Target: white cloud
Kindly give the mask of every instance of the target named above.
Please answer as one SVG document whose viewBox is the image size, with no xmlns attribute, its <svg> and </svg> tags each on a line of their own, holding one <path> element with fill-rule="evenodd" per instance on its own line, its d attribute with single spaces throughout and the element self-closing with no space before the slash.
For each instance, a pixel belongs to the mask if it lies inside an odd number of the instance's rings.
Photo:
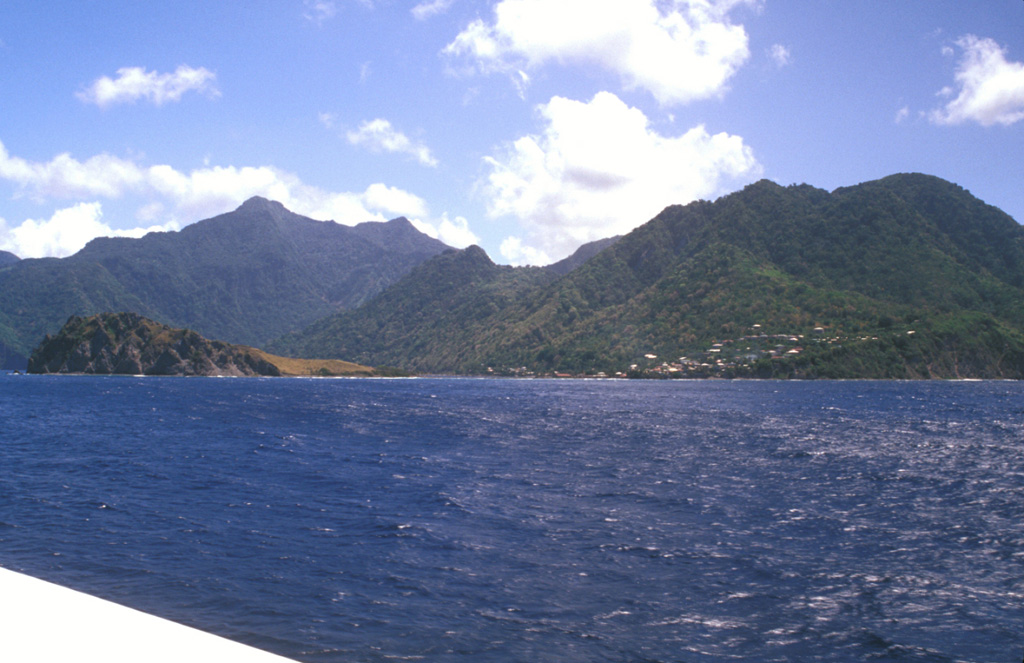
<svg viewBox="0 0 1024 663">
<path fill-rule="evenodd" d="M 495 6 L 493 24 L 475 19 L 443 50 L 446 55 L 468 61 L 470 69 L 484 73 L 499 72 L 513 74 L 551 62 L 575 65 L 594 65 L 620 75 L 626 87 L 646 89 L 663 105 L 678 104 L 723 94 L 728 80 L 749 57 L 748 40 L 744 27 L 730 23 L 728 13 L 738 4 L 758 5 L 757 0 L 620 0 L 596 4 L 591 0 L 502 0 Z"/>
<path fill-rule="evenodd" d="M 304 5 L 306 9 L 303 15 L 306 19 L 320 24 L 324 21 L 333 17 L 337 11 L 336 3 L 329 0 L 304 0 Z"/>
<path fill-rule="evenodd" d="M 337 123 L 337 117 L 335 114 L 327 112 L 320 112 L 318 115 L 318 119 L 322 125 L 329 129 L 334 129 Z"/>
<path fill-rule="evenodd" d="M 427 217 L 429 212 L 426 202 L 412 193 L 380 183 L 371 184 L 363 192 L 331 192 L 303 183 L 296 175 L 271 167 L 208 166 L 184 172 L 167 165 L 144 166 L 132 161 L 104 154 L 80 161 L 64 153 L 47 162 L 34 162 L 10 155 L 0 141 L 0 179 L 17 184 L 19 195 L 27 195 L 41 203 L 54 199 L 78 199 L 85 198 L 122 199 L 130 196 L 139 199 L 136 217 L 147 222 L 161 221 L 163 226 L 175 227 L 219 214 L 232 209 L 251 196 L 258 195 L 280 202 L 290 210 L 316 219 L 331 220 L 350 225 L 371 220 L 385 220 L 394 216 Z M 54 233 L 68 223 L 66 214 L 55 223 L 34 221 L 24 231 L 35 238 Z M 93 208 L 74 207 L 74 218 L 102 235 L 134 231 L 107 231 L 98 226 L 98 207 L 92 224 L 87 223 L 87 212 Z M 71 246 L 71 241 L 52 241 L 48 244 L 18 239 L 28 246 Z"/>
<path fill-rule="evenodd" d="M 453 220 L 448 218 L 447 215 L 443 215 L 438 227 L 439 238 L 445 243 L 456 248 L 463 248 L 480 242 L 480 238 L 469 229 L 468 222 L 464 217 L 459 216 Z"/>
<path fill-rule="evenodd" d="M 95 104 L 101 108 L 120 103 L 133 103 L 141 99 L 145 99 L 158 106 L 171 101 L 177 102 L 188 91 L 203 92 L 211 96 L 218 96 L 219 92 L 214 84 L 216 76 L 213 72 L 201 67 L 197 69 L 182 64 L 172 73 L 161 74 L 146 71 L 141 67 L 127 67 L 117 70 L 117 80 L 105 76 L 94 81 L 90 87 L 76 95 L 83 102 Z"/>
<path fill-rule="evenodd" d="M 898 110 L 895 116 L 894 121 L 898 124 L 903 122 L 910 115 L 910 111 L 909 107 L 905 106 Z"/>
<path fill-rule="evenodd" d="M 102 221 L 101 203 L 91 202 L 57 210 L 49 220 L 28 219 L 13 229 L 0 228 L 0 247 L 23 258 L 64 257 L 71 255 L 82 249 L 89 241 L 98 237 L 140 237 L 149 232 L 178 229 L 175 223 L 127 230 L 115 230 Z"/>
<path fill-rule="evenodd" d="M 305 8 L 302 14 L 304 18 L 319 25 L 332 18 L 338 13 L 338 2 L 335 0 L 302 0 Z M 353 0 L 351 1 L 370 9 L 374 8 L 375 0 Z"/>
<path fill-rule="evenodd" d="M 362 197 L 363 202 L 369 207 L 391 214 L 406 216 L 424 216 L 428 213 L 426 203 L 421 198 L 403 190 L 393 187 L 389 187 L 381 183 L 376 183 L 369 186 Z"/>
<path fill-rule="evenodd" d="M 349 142 L 354 145 L 364 146 L 373 151 L 405 154 L 414 158 L 421 164 L 435 168 L 439 164 L 426 146 L 421 143 L 416 143 L 400 132 L 394 129 L 390 122 L 385 119 L 378 118 L 371 121 L 363 122 L 357 131 L 349 131 L 346 135 Z"/>
<path fill-rule="evenodd" d="M 414 6 L 411 12 L 417 20 L 424 20 L 432 16 L 446 12 L 452 5 L 455 0 L 426 0 Z"/>
<path fill-rule="evenodd" d="M 955 74 L 955 80 L 960 93 L 942 108 L 932 111 L 929 116 L 932 123 L 952 125 L 973 121 L 985 126 L 997 124 L 1009 125 L 1024 119 L 1024 64 L 1006 61 L 1006 51 L 993 40 L 966 34 L 955 43 L 964 51 Z M 939 92 L 941 96 L 951 96 L 957 91 L 948 87 Z"/>
<path fill-rule="evenodd" d="M 9 154 L 0 141 L 0 178 L 11 181 L 41 197 L 50 196 L 64 198 L 86 196 L 118 197 L 125 189 L 141 185 L 144 178 L 144 173 L 135 163 L 105 154 L 97 155 L 83 162 L 77 161 L 66 153 L 57 156 L 48 163 L 32 162 Z"/>
<path fill-rule="evenodd" d="M 450 246 L 457 248 L 463 248 L 480 242 L 480 238 L 470 230 L 467 220 L 463 217 L 457 217 L 453 220 L 448 218 L 447 214 L 443 214 L 439 221 L 426 221 L 418 218 L 409 220 L 419 231 Z"/>
<path fill-rule="evenodd" d="M 785 46 L 781 44 L 774 44 L 768 50 L 768 54 L 771 60 L 780 68 L 787 66 L 791 63 L 792 59 L 790 50 Z"/>
<path fill-rule="evenodd" d="M 499 251 L 508 264 L 520 266 L 530 265 L 541 266 L 554 262 L 553 258 L 543 251 L 523 244 L 522 239 L 515 236 L 510 236 L 503 240 L 500 246 Z"/>
<path fill-rule="evenodd" d="M 502 246 L 507 258 L 517 255 L 531 263 L 543 256 L 564 257 L 583 243 L 628 232 L 671 204 L 684 203 L 722 192 L 726 185 L 749 181 L 759 175 L 762 169 L 741 137 L 722 133 L 711 135 L 700 125 L 677 137 L 666 137 L 652 130 L 644 113 L 625 104 L 616 95 L 603 91 L 587 103 L 556 97 L 538 109 L 545 126 L 542 134 L 520 137 L 500 156 L 485 159 L 491 171 L 480 187 L 486 196 L 489 216 L 514 216 L 526 230 L 528 245 L 517 238 Z"/>
</svg>

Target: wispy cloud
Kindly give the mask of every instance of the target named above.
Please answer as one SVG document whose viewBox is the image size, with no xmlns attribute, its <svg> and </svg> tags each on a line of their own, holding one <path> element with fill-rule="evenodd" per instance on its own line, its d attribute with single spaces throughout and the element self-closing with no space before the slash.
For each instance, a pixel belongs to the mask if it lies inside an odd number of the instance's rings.
<svg viewBox="0 0 1024 663">
<path fill-rule="evenodd" d="M 453 0 L 425 0 L 412 8 L 411 13 L 418 20 L 424 20 L 430 17 L 447 12 L 455 1 Z"/>
<path fill-rule="evenodd" d="M 335 2 L 330 0 L 304 0 L 305 10 L 302 15 L 308 20 L 320 24 L 336 15 L 337 11 L 337 7 Z"/>
<path fill-rule="evenodd" d="M 728 14 L 738 4 L 758 5 L 757 0 L 631 0 L 602 4 L 599 11 L 591 0 L 501 0 L 494 8 L 494 21 L 473 20 L 442 52 L 462 65 L 467 72 L 516 74 L 550 63 L 599 67 L 619 75 L 627 89 L 646 89 L 664 106 L 722 95 L 730 78 L 749 57 L 748 38 L 743 27 L 730 22 Z"/>
<path fill-rule="evenodd" d="M 425 145 L 413 141 L 404 134 L 396 130 L 387 119 L 378 118 L 370 121 L 363 122 L 357 130 L 347 132 L 346 137 L 351 144 L 365 147 L 373 151 L 404 154 L 412 157 L 424 166 L 436 167 L 438 162 Z"/>
<path fill-rule="evenodd" d="M 337 117 L 335 114 L 328 112 L 320 112 L 318 115 L 318 119 L 322 125 L 329 129 L 334 129 L 337 123 Z"/>
<path fill-rule="evenodd" d="M 204 68 L 194 68 L 182 64 L 172 73 L 158 73 L 154 71 L 147 71 L 141 67 L 126 67 L 117 70 L 117 78 L 101 77 L 76 95 L 82 102 L 94 104 L 102 108 L 121 103 L 133 103 L 139 100 L 146 100 L 158 106 L 171 102 L 178 102 L 184 94 L 191 91 L 204 93 L 210 96 L 219 96 L 220 92 L 215 86 L 216 74 Z"/>
<path fill-rule="evenodd" d="M 792 58 L 789 48 L 781 44 L 773 44 L 768 50 L 769 58 L 774 62 L 777 67 L 781 68 L 791 64 Z"/>
<path fill-rule="evenodd" d="M 940 91 L 939 96 L 954 97 L 942 107 L 931 112 L 928 118 L 935 124 L 954 125 L 972 121 L 988 127 L 995 124 L 1010 125 L 1024 119 L 1024 63 L 1007 61 L 1006 51 L 993 40 L 968 34 L 958 40 L 956 44 L 963 52 L 955 74 L 956 88 L 947 87 Z M 952 54 L 951 50 L 944 49 L 944 53 Z"/>
</svg>

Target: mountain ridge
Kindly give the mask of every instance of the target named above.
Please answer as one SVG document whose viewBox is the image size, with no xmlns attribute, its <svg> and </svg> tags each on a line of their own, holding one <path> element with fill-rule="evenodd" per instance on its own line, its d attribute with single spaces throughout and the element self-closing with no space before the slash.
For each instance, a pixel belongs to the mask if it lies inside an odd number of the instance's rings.
<svg viewBox="0 0 1024 663">
<path fill-rule="evenodd" d="M 439 257 L 426 263 L 361 308 L 335 314 L 306 330 L 275 342 L 271 347 L 285 355 L 297 348 L 325 357 L 341 350 L 360 360 L 392 364 L 423 372 L 522 372 L 623 373 L 646 370 L 643 358 L 654 355 L 683 374 L 696 362 L 696 374 L 826 377 L 1024 377 L 1024 229 L 1005 213 L 980 201 L 956 185 L 926 174 L 900 174 L 831 192 L 805 185 L 784 187 L 764 179 L 717 200 L 671 206 L 568 273 L 545 280 L 516 280 L 492 270 L 486 278 L 467 280 L 459 302 L 485 301 L 499 292 L 503 305 L 463 308 L 457 316 L 446 305 L 452 296 L 424 290 L 422 274 L 440 266 Z M 766 346 L 756 328 L 789 338 L 808 338 L 807 347 L 778 349 Z M 419 320 L 423 333 L 392 334 L 395 309 Z M 374 334 L 356 335 L 355 329 L 374 329 Z M 735 342 L 750 351 L 731 352 Z M 826 330 L 821 338 L 811 337 L 815 329 Z M 416 298 L 403 296 L 415 286 Z"/>
<path fill-rule="evenodd" d="M 282 204 L 254 196 L 233 211 L 194 223 L 176 232 L 153 232 L 142 238 L 96 238 L 71 257 L 22 260 L 0 270 L 0 333 L 12 350 L 25 355 L 44 334 L 54 332 L 71 315 L 88 315 L 107 311 L 130 310 L 170 325 L 194 329 L 204 335 L 256 346 L 342 308 L 353 307 L 374 296 L 420 262 L 450 247 L 419 232 L 406 219 L 385 223 L 370 222 L 351 227 L 328 221 L 318 221 L 290 212 Z"/>
</svg>

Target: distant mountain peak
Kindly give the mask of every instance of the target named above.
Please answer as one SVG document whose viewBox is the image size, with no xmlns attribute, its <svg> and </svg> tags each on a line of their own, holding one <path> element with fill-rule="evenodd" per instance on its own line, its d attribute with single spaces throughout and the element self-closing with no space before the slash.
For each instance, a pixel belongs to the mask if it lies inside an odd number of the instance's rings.
<svg viewBox="0 0 1024 663">
<path fill-rule="evenodd" d="M 258 196 L 253 196 L 248 199 L 239 206 L 236 211 L 243 212 L 261 212 L 265 211 L 272 212 L 285 212 L 289 211 L 282 203 Z"/>
<path fill-rule="evenodd" d="M 590 242 L 581 246 L 571 255 L 561 260 L 547 266 L 548 269 L 562 275 L 567 274 L 575 269 L 605 249 L 612 245 L 620 239 L 621 235 L 615 236 Z"/>
<path fill-rule="evenodd" d="M 4 251 L 0 251 L 0 267 L 10 264 L 18 263 L 21 259 L 16 255 L 12 253 Z"/>
<path fill-rule="evenodd" d="M 486 251 L 477 245 L 471 245 L 457 252 L 461 260 L 470 261 L 489 266 L 493 266 L 495 265 L 486 252 Z"/>
<path fill-rule="evenodd" d="M 352 308 L 373 297 L 421 263 L 449 247 L 415 230 L 408 222 L 364 224 L 358 229 L 293 213 L 279 203 L 257 196 L 228 212 L 187 225 L 177 231 L 151 233 L 141 238 L 97 238 L 70 258 L 20 261 L 13 255 L 0 253 L 0 342 L 23 357 L 45 333 L 55 333 L 70 315 L 88 315 L 111 310 L 135 311 L 166 323 L 230 342 L 256 346 L 344 308 Z M 12 312 L 21 308 L 29 312 L 12 324 Z"/>
<path fill-rule="evenodd" d="M 431 255 L 442 252 L 450 247 L 437 239 L 425 234 L 404 216 L 400 216 L 385 222 L 369 221 L 357 224 L 351 228 L 357 235 L 390 251 L 400 247 L 404 247 L 409 250 L 416 251 L 426 247 Z"/>
</svg>

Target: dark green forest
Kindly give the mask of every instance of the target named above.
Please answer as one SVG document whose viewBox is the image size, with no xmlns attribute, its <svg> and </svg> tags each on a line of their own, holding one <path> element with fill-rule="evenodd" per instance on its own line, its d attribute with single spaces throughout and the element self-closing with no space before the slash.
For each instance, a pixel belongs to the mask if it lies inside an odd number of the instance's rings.
<svg viewBox="0 0 1024 663">
<path fill-rule="evenodd" d="M 0 267 L 0 343 L 24 357 L 47 334 L 56 333 L 71 315 L 87 316 L 105 312 L 131 311 L 171 326 L 193 329 L 207 337 L 257 346 L 341 309 L 354 307 L 378 294 L 418 264 L 449 247 L 420 233 L 404 217 L 384 223 L 366 223 L 351 227 L 317 221 L 291 213 L 278 203 L 254 197 L 232 212 L 187 226 L 179 232 L 152 233 L 140 239 L 99 238 L 69 258 L 10 261 Z"/>
<path fill-rule="evenodd" d="M 807 185 L 783 186 L 764 180 L 716 200 L 671 206 L 629 234 L 585 245 L 575 255 L 545 268 L 497 266 L 479 246 L 457 251 L 420 233 L 405 219 L 347 227 L 297 216 L 276 203 L 255 197 L 234 211 L 171 233 L 153 233 L 141 239 L 97 239 L 69 259 L 20 260 L 8 254 L 0 256 L 0 358 L 7 368 L 18 366 L 45 335 L 55 333 L 69 316 L 131 310 L 157 322 L 296 358 L 337 359 L 423 374 L 769 378 L 1024 378 L 1024 227 L 955 184 L 928 175 L 901 174 L 829 192 Z"/>
<path fill-rule="evenodd" d="M 420 265 L 388 290 L 354 310 L 337 313 L 270 345 L 277 353 L 345 358 L 363 363 L 388 364 L 426 373 L 546 374 L 675 376 L 869 378 L 1023 377 L 1024 366 L 1024 230 L 1013 219 L 959 187 L 933 176 L 898 175 L 829 193 L 806 185 L 784 187 L 764 180 L 716 201 L 673 206 L 563 276 L 540 269 L 515 269 L 494 265 L 478 247 L 445 254 Z"/>
</svg>

